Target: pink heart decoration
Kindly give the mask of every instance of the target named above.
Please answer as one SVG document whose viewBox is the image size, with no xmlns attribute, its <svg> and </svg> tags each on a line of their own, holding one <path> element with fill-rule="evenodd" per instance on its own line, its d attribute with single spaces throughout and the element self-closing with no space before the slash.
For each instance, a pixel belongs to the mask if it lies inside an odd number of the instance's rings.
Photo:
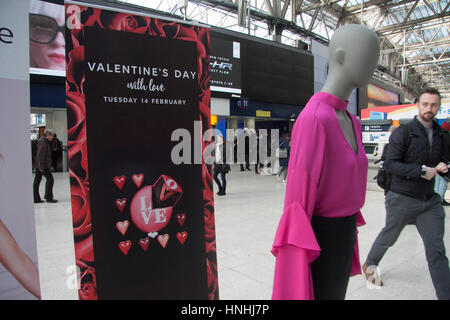
<svg viewBox="0 0 450 320">
<path fill-rule="evenodd" d="M 144 238 L 143 238 L 138 241 L 139 244 L 144 251 L 147 251 L 148 248 L 150 243 L 150 238 L 148 237 Z"/>
<path fill-rule="evenodd" d="M 176 217 L 178 222 L 180 226 L 184 226 L 183 225 L 186 219 L 186 214 L 184 213 L 182 214 L 177 214 Z"/>
<path fill-rule="evenodd" d="M 129 226 L 129 221 L 127 220 L 123 221 L 120 221 L 116 223 L 116 227 L 118 230 L 122 235 L 125 235 Z"/>
<path fill-rule="evenodd" d="M 123 212 L 125 207 L 127 203 L 127 199 L 125 198 L 121 198 L 123 199 L 117 199 L 115 200 L 115 204 L 118 209 L 121 213 Z"/>
<path fill-rule="evenodd" d="M 158 241 L 163 248 L 165 248 L 170 237 L 168 234 L 163 234 L 165 235 L 159 235 L 157 238 Z"/>
<path fill-rule="evenodd" d="M 113 178 L 113 180 L 117 187 L 121 190 L 122 190 L 126 182 L 126 177 L 124 176 L 117 176 Z"/>
<path fill-rule="evenodd" d="M 140 188 L 144 180 L 144 174 L 140 173 L 142 174 L 133 174 L 132 177 L 132 181 L 134 182 L 138 189 Z"/>
<path fill-rule="evenodd" d="M 127 255 L 130 249 L 132 244 L 130 240 L 126 240 L 128 241 L 120 242 L 119 244 L 119 248 L 125 256 L 126 255 Z"/>
<path fill-rule="evenodd" d="M 188 234 L 185 230 L 184 232 L 178 232 L 176 235 L 177 238 L 182 245 L 184 245 L 185 242 L 187 238 Z"/>
</svg>

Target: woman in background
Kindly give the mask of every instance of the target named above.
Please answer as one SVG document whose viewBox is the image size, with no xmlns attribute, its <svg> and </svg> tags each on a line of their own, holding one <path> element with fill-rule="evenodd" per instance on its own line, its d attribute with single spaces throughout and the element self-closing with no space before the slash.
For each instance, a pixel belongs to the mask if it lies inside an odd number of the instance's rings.
<svg viewBox="0 0 450 320">
<path fill-rule="evenodd" d="M 280 138 L 279 151 L 284 150 L 285 155 L 283 157 L 279 156 L 279 163 L 280 167 L 279 171 L 277 175 L 277 179 L 280 183 L 281 181 L 281 175 L 284 174 L 282 181 L 285 183 L 286 181 L 289 158 L 290 148 L 289 134 L 287 133 L 283 133 L 281 140 Z"/>
<path fill-rule="evenodd" d="M 29 23 L 30 37 L 30 67 L 35 68 L 58 70 L 65 70 L 65 44 L 64 31 L 65 25 L 64 10 L 64 6 L 37 0 L 30 0 L 30 19 Z"/>
<path fill-rule="evenodd" d="M 222 135 L 218 135 L 217 140 L 216 147 L 214 151 L 214 157 L 213 176 L 214 180 L 217 184 L 219 188 L 217 195 L 221 196 L 226 195 L 226 175 L 230 170 L 230 165 L 226 163 L 226 145 Z M 222 181 L 221 183 L 218 177 L 219 173 Z"/>
</svg>

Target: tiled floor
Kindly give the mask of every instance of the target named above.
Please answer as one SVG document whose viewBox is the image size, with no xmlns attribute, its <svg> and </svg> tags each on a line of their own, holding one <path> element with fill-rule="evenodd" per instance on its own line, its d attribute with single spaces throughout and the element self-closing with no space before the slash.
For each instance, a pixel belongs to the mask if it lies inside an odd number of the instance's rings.
<svg viewBox="0 0 450 320">
<path fill-rule="evenodd" d="M 271 246 L 280 216 L 282 212 L 285 184 L 277 182 L 274 176 L 254 175 L 252 171 L 240 172 L 238 166 L 233 166 L 232 171 L 227 177 L 227 196 L 215 198 L 217 249 L 220 299 L 270 299 L 273 279 L 274 259 L 270 252 Z M 73 279 L 74 254 L 72 232 L 68 174 L 59 172 L 55 177 L 55 197 L 60 201 L 56 204 L 39 204 L 35 205 L 36 213 L 38 248 L 42 294 L 43 299 L 77 299 L 77 293 L 73 286 Z M 347 293 L 347 299 L 436 299 L 428 270 L 422 243 L 415 226 L 407 226 L 394 246 L 387 252 L 380 266 L 385 287 L 378 289 L 368 289 L 362 276 L 351 277 Z M 367 224 L 359 229 L 359 241 L 361 260 L 365 258 L 372 243 L 384 224 L 385 215 L 384 204 L 384 194 L 372 180 L 376 170 L 370 168 L 369 173 L 366 203 L 362 211 Z M 450 222 L 447 216 L 445 241 L 447 248 L 450 244 L 449 226 Z"/>
</svg>

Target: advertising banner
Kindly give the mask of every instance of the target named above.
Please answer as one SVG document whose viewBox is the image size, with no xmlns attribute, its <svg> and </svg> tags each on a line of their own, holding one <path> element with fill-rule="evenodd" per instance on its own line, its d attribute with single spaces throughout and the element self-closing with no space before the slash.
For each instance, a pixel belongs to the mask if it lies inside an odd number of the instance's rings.
<svg viewBox="0 0 450 320">
<path fill-rule="evenodd" d="M 64 19 L 64 7 L 63 5 L 41 0 L 29 0 L 29 27 L 30 33 L 29 41 L 30 55 L 29 59 L 30 73 L 35 74 L 65 77 L 65 65 L 66 61 L 65 56 Z"/>
<path fill-rule="evenodd" d="M 376 120 L 385 119 L 394 120 L 407 119 L 411 119 L 418 114 L 418 109 L 416 104 L 407 104 L 403 105 L 385 106 L 363 109 L 361 111 L 361 120 Z M 442 121 L 450 117 L 450 100 L 442 100 L 440 109 L 437 115 L 436 114 L 436 119 Z"/>
<path fill-rule="evenodd" d="M 32 189 L 31 146 L 29 135 L 30 111 L 29 77 L 28 0 L 1 0 L 0 5 L 0 105 L 0 241 L 0 300 L 7 299 L 31 299 L 40 298 L 40 293 L 35 225 Z"/>
<path fill-rule="evenodd" d="M 203 141 L 202 132 L 210 127 L 209 48 L 209 29 L 132 13 L 97 7 L 88 7 L 69 2 L 66 5 L 66 33 L 67 63 L 66 78 L 69 136 L 69 159 L 76 260 L 79 271 L 80 299 L 218 299 L 218 290 L 212 180 L 212 169 L 203 160 L 176 165 L 171 157 L 176 143 L 171 139 L 173 131 L 180 129 L 193 137 L 188 143 L 189 148 L 204 150 L 208 143 Z"/>
<path fill-rule="evenodd" d="M 373 84 L 368 84 L 367 88 L 368 104 L 369 108 L 380 106 L 393 105 L 398 105 L 400 101 L 400 97 L 399 94 L 390 91 L 379 87 Z"/>
<path fill-rule="evenodd" d="M 211 90 L 213 91 L 240 94 L 242 93 L 241 86 L 241 55 L 240 42 L 226 40 L 216 37 L 218 38 L 213 38 L 211 45 L 210 67 L 211 77 Z"/>
</svg>

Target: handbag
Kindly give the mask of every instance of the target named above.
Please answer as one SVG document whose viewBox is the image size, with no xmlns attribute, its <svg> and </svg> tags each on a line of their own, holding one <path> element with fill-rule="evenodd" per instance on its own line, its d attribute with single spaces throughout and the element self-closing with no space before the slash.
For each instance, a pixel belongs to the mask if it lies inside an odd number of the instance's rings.
<svg viewBox="0 0 450 320">
<path fill-rule="evenodd" d="M 288 150 L 286 149 L 279 149 L 279 158 L 287 158 L 288 154 Z"/>
<path fill-rule="evenodd" d="M 280 146 L 277 150 L 278 159 L 279 158 L 287 158 L 288 156 L 288 149 L 284 147 L 287 141 L 283 141 L 280 145 Z"/>
</svg>

